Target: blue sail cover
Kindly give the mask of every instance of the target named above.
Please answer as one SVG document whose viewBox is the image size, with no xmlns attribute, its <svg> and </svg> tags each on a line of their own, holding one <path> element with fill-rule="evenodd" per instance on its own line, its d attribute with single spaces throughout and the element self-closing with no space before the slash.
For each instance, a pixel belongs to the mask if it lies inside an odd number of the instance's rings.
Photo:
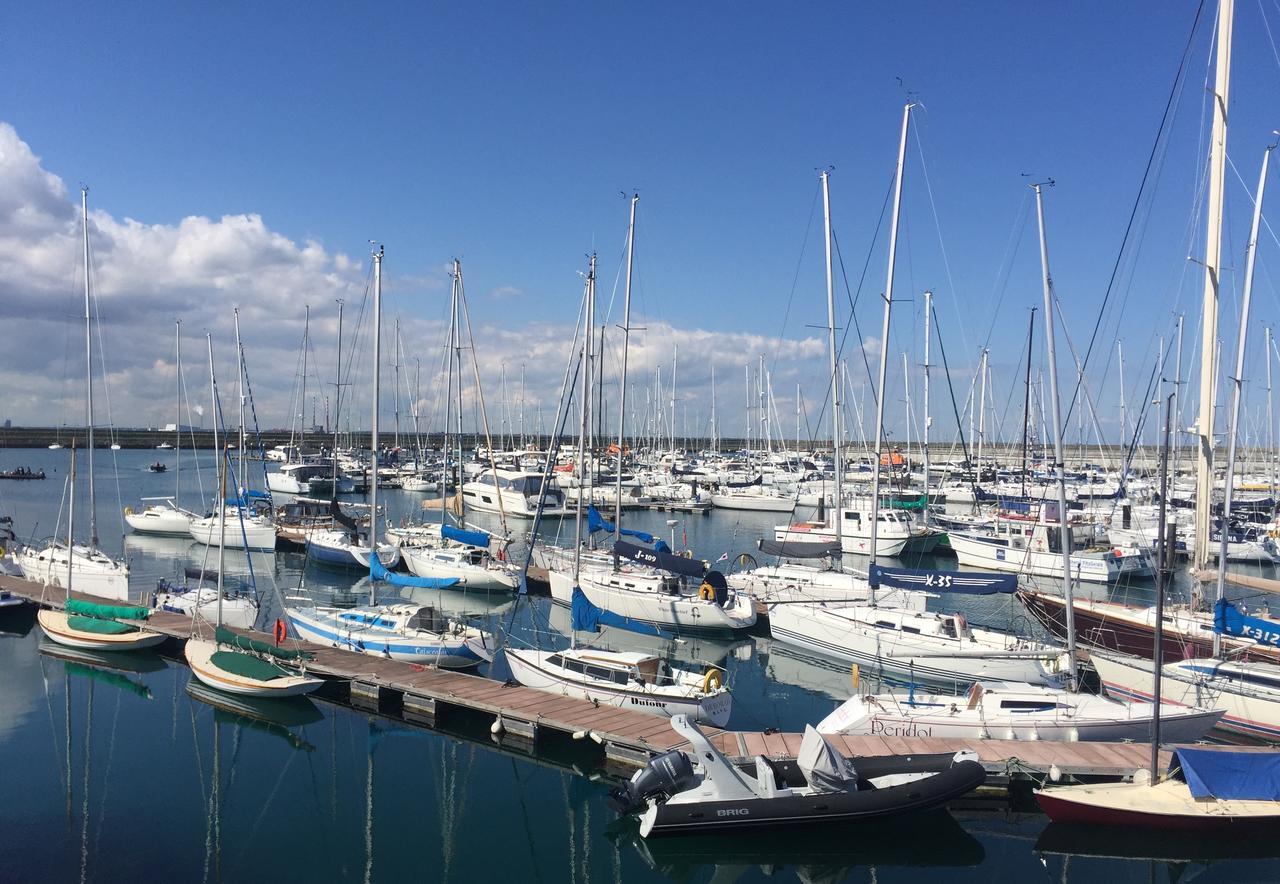
<svg viewBox="0 0 1280 884">
<path fill-rule="evenodd" d="M 609 533 L 614 533 L 616 529 L 615 524 L 605 520 L 595 506 L 593 505 L 588 508 L 587 514 L 588 520 L 588 533 L 595 533 L 600 530 Z M 662 540 L 649 533 L 633 529 L 622 528 L 620 532 L 621 535 L 635 537 L 643 542 L 653 544 L 656 551 L 667 553 L 671 548 Z"/>
<path fill-rule="evenodd" d="M 1280 752 L 1274 751 L 1247 752 L 1179 747 L 1174 750 L 1170 764 L 1170 772 L 1178 768 L 1195 799 L 1213 798 L 1224 800 L 1280 800 Z"/>
<path fill-rule="evenodd" d="M 598 632 L 601 626 L 613 626 L 641 634 L 665 638 L 670 636 L 655 626 L 628 618 L 598 607 L 588 599 L 579 587 L 574 586 L 571 603 L 571 628 L 575 631 Z"/>
<path fill-rule="evenodd" d="M 1219 599 L 1215 605 L 1214 618 L 1214 631 L 1221 634 L 1251 639 L 1259 643 L 1280 648 L 1280 628 L 1275 623 L 1258 618 L 1247 616 L 1226 599 Z"/>
<path fill-rule="evenodd" d="M 956 572 L 901 568 L 888 568 L 873 564 L 869 571 L 869 583 L 874 588 L 885 586 L 903 589 L 981 595 L 1015 592 L 1018 588 L 1017 575 L 983 572 Z"/>
<path fill-rule="evenodd" d="M 615 541 L 614 550 L 618 556 L 676 574 L 700 577 L 706 572 L 706 564 L 698 560 L 675 555 L 655 548 L 651 550 L 622 541 Z"/>
<path fill-rule="evenodd" d="M 381 563 L 376 554 L 370 554 L 370 575 L 373 580 L 385 581 L 393 585 L 416 588 L 439 589 L 455 586 L 459 582 L 457 578 L 430 578 L 390 573 Z"/>
<path fill-rule="evenodd" d="M 488 533 L 481 531 L 464 530 L 450 525 L 441 525 L 441 537 L 467 545 L 482 548 L 489 548 L 491 537 Z"/>
</svg>

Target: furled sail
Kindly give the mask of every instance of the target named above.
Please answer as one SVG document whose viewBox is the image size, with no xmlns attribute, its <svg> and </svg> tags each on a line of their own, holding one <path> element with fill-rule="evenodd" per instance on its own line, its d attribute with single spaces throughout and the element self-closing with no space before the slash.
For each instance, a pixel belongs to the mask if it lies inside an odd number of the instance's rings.
<svg viewBox="0 0 1280 884">
<path fill-rule="evenodd" d="M 759 551 L 766 555 L 790 558 L 819 558 L 840 556 L 842 552 L 841 545 L 839 541 L 822 542 L 788 541 L 782 542 L 765 539 L 759 539 L 758 544 Z"/>
<path fill-rule="evenodd" d="M 878 565 L 872 565 L 869 570 L 869 583 L 874 589 L 883 586 L 911 590 L 984 595 L 1015 592 L 1018 587 L 1017 575 L 985 572 L 958 572 L 902 568 L 888 568 Z"/>
<path fill-rule="evenodd" d="M 1214 631 L 1221 634 L 1251 639 L 1259 643 L 1280 648 L 1280 626 L 1270 621 L 1248 616 L 1242 612 L 1230 602 L 1225 599 L 1219 599 L 1215 605 L 1214 618 Z"/>
<path fill-rule="evenodd" d="M 617 530 L 615 524 L 605 520 L 596 507 L 593 505 L 588 508 L 587 514 L 588 520 L 587 528 L 589 533 L 595 533 L 602 530 L 608 533 L 613 533 Z M 669 553 L 671 548 L 662 540 L 649 533 L 634 529 L 623 528 L 620 532 L 621 535 L 634 537 L 645 543 L 653 544 L 655 549 L 660 552 Z"/>
<path fill-rule="evenodd" d="M 575 586 L 573 590 L 571 604 L 571 622 L 573 631 L 598 632 L 601 626 L 612 626 L 642 634 L 666 638 L 669 635 L 655 626 L 628 618 L 598 607 L 587 598 L 580 588 Z"/>
<path fill-rule="evenodd" d="M 459 583 L 458 578 L 432 578 L 390 573 L 383 565 L 376 554 L 370 554 L 370 577 L 374 580 L 384 581 L 396 586 L 433 589 L 440 589 L 452 587 Z"/>
<path fill-rule="evenodd" d="M 666 552 L 648 549 L 623 541 L 615 541 L 614 551 L 620 557 L 669 572 L 688 576 L 701 577 L 707 569 L 706 563 L 693 559 L 689 559 Z"/>
<path fill-rule="evenodd" d="M 441 525 L 441 537 L 466 545 L 482 548 L 489 548 L 491 537 L 487 532 L 473 530 L 465 530 L 449 525 Z"/>
</svg>

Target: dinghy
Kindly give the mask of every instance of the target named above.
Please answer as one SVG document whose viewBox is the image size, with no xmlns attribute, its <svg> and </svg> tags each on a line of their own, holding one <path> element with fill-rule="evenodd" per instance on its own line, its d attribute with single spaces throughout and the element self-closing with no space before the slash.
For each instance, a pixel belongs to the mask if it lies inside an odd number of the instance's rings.
<svg viewBox="0 0 1280 884">
<path fill-rule="evenodd" d="M 645 838 L 668 835 L 802 827 L 818 824 L 863 822 L 935 809 L 982 786 L 987 774 L 973 753 L 862 758 L 855 764 L 841 755 L 826 738 L 808 725 L 797 759 L 781 761 L 756 756 L 753 774 L 732 764 L 686 716 L 673 717 L 672 727 L 691 744 L 692 755 L 676 750 L 657 756 L 612 795 L 622 813 L 641 813 L 640 834 Z"/>
</svg>

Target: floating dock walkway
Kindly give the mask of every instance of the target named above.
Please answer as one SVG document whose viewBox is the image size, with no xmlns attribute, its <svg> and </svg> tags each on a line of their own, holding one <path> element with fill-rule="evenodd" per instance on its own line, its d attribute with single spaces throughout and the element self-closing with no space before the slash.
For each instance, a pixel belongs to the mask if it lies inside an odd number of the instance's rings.
<svg viewBox="0 0 1280 884">
<path fill-rule="evenodd" d="M 438 718 L 461 710 L 493 719 L 493 734 L 534 744 L 545 731 L 594 741 L 602 747 L 607 761 L 622 768 L 641 766 L 655 754 L 686 745 L 665 718 L 646 713 L 560 696 L 479 676 L 448 671 L 292 640 L 290 645 L 315 655 L 306 665 L 307 672 L 327 679 L 325 697 L 415 723 L 434 727 Z M 1044 780 L 1054 768 L 1062 778 L 1120 779 L 1150 764 L 1150 747 L 1140 743 L 1075 743 L 880 736 L 833 736 L 832 742 L 849 757 L 974 751 L 989 774 L 988 785 L 996 786 L 1017 779 Z M 704 730 L 729 757 L 748 759 L 756 755 L 796 757 L 803 735 L 795 733 Z M 41 606 L 59 608 L 64 606 L 64 591 L 0 574 L 0 587 Z M 182 643 L 191 635 L 191 619 L 178 614 L 155 611 L 145 626 Z M 236 629 L 259 640 L 272 641 L 270 634 Z M 106 599 L 73 592 L 75 598 L 119 604 Z M 1161 752 L 1161 768 L 1168 764 L 1168 751 Z"/>
</svg>

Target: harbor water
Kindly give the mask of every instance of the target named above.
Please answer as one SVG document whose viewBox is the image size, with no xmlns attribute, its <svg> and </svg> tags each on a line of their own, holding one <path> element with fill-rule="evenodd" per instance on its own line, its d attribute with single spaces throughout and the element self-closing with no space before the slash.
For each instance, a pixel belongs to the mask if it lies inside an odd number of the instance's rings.
<svg viewBox="0 0 1280 884">
<path fill-rule="evenodd" d="M 85 881 L 499 881 L 961 881 L 1280 881 L 1280 847 L 1264 845 L 1223 858 L 1201 845 L 1192 851 L 1133 838 L 1120 846 L 1049 828 L 1032 805 L 959 805 L 949 813 L 821 832 L 645 841 L 607 805 L 610 782 L 593 747 L 564 741 L 533 757 L 521 746 L 494 741 L 485 721 L 452 721 L 433 731 L 315 699 L 266 706 L 216 695 L 193 683 L 186 665 L 151 653 L 95 657 L 50 646 L 41 636 L 31 608 L 0 612 L 0 881 Z M 796 731 L 828 714 L 852 689 L 848 667 L 788 649 L 759 634 L 736 639 L 682 636 L 671 652 L 692 664 L 722 663 L 734 692 L 733 729 Z M 129 557 L 138 595 L 206 560 L 206 547 L 187 540 L 124 536 L 120 512 L 144 498 L 174 494 L 173 451 L 96 451 L 98 528 L 104 550 Z M 228 553 L 225 573 L 233 585 L 254 583 L 262 594 L 264 622 L 279 617 L 283 596 L 304 593 L 320 600 L 363 601 L 370 590 L 359 574 L 319 568 L 297 553 Z M 663 536 L 709 561 L 747 551 L 780 520 L 776 514 L 634 512 L 625 523 Z M 47 480 L 0 483 L 0 514 L 10 515 L 21 540 L 40 539 L 57 531 L 68 451 L 0 450 L 0 470 L 21 466 L 46 470 Z M 567 644 L 568 616 L 542 597 L 523 602 L 443 591 L 431 593 L 431 602 L 511 630 L 511 641 Z M 932 600 L 931 605 L 962 610 L 973 622 L 1030 632 L 1030 618 L 1011 600 Z M 203 511 L 214 483 L 213 455 L 183 452 L 182 505 Z M 380 491 L 391 521 L 423 516 L 423 495 Z M 569 541 L 573 520 L 547 523 L 543 535 Z M 1151 599 L 1150 584 L 1123 589 L 1133 601 Z M 152 474 L 146 466 L 161 458 L 171 471 Z M 77 526 L 88 529 L 87 509 L 77 513 Z"/>
</svg>

